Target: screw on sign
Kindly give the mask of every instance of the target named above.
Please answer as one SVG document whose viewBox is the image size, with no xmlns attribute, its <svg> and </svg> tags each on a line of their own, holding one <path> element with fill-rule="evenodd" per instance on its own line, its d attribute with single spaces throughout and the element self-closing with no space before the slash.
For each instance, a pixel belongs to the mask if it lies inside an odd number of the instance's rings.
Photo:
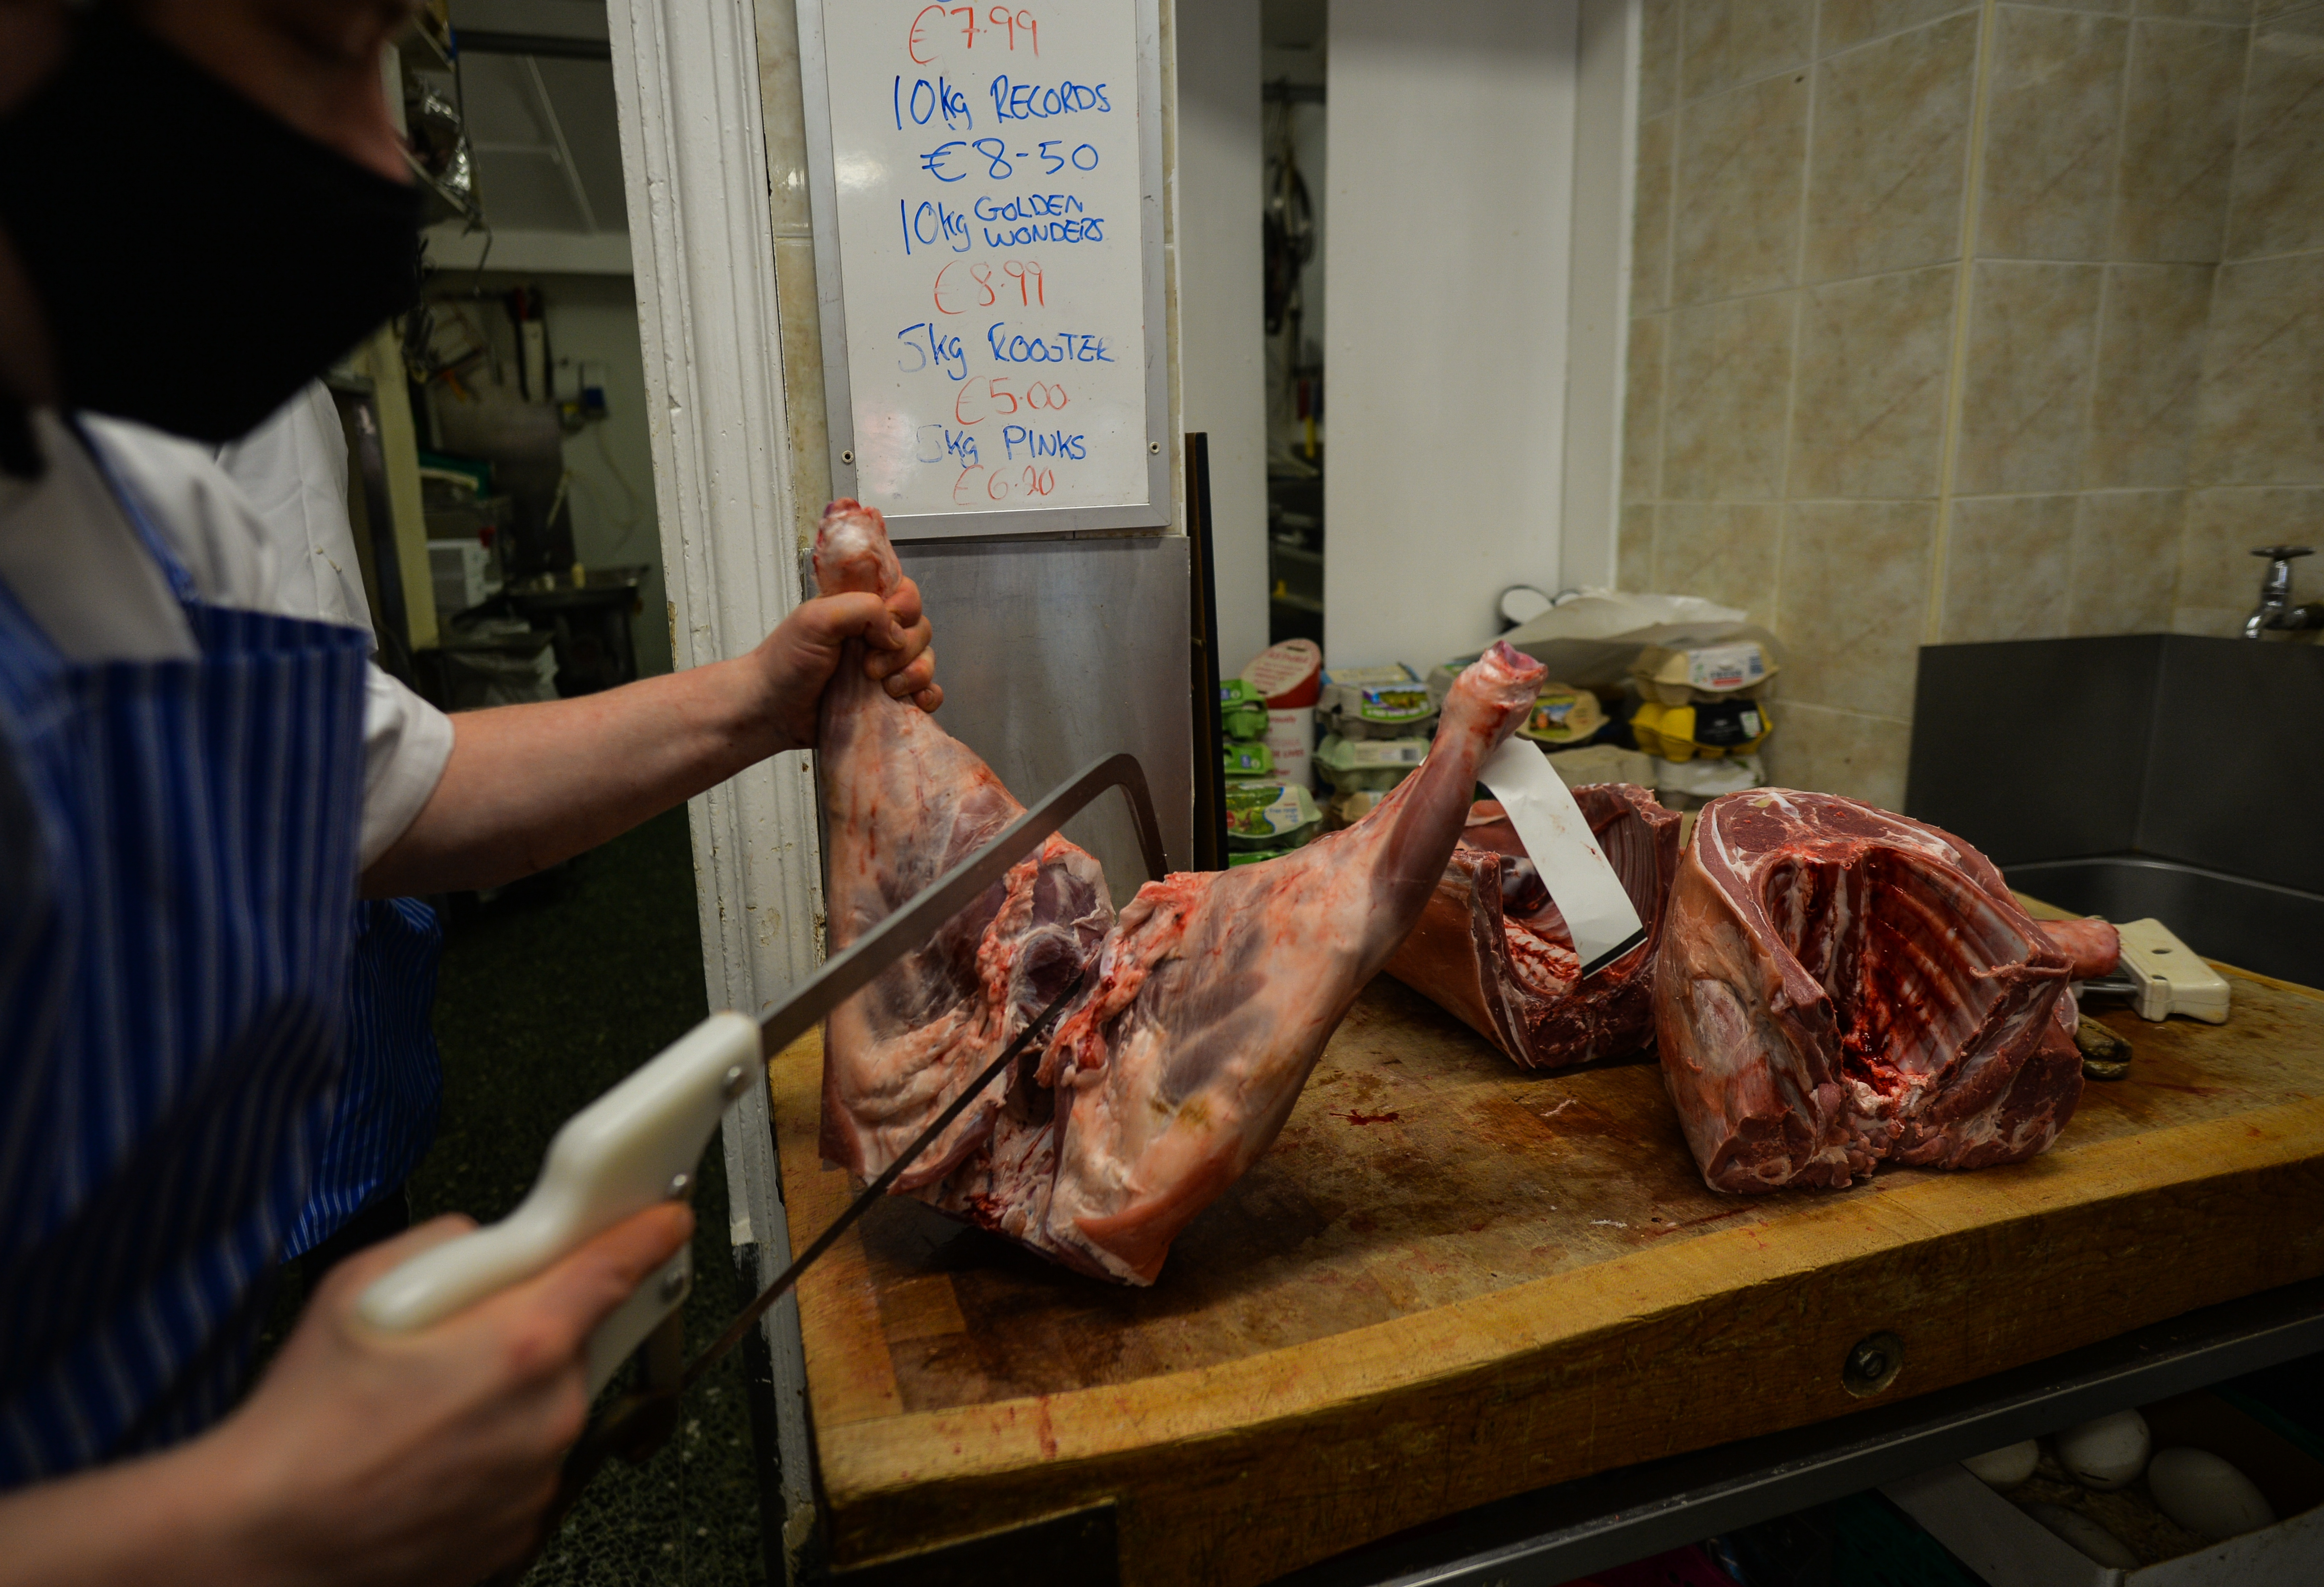
<svg viewBox="0 0 2324 1587">
<path fill-rule="evenodd" d="M 1860 1398 L 1877 1395 L 1891 1386 L 1901 1368 L 1904 1352 L 1903 1342 L 1895 1333 L 1884 1331 L 1867 1337 L 1850 1348 L 1841 1372 L 1842 1386 L 1851 1394 Z"/>
</svg>

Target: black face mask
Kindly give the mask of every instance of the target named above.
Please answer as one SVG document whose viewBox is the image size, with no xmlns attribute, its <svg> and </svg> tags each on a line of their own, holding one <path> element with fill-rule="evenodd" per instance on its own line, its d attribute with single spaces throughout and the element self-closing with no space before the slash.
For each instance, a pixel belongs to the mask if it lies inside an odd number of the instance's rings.
<svg viewBox="0 0 2324 1587">
<path fill-rule="evenodd" d="M 65 406 L 125 417 L 197 439 L 221 442 L 246 433 L 351 346 L 416 299 L 419 195 L 299 133 L 101 5 L 77 17 L 69 57 L 55 76 L 0 125 L 0 223 L 41 300 Z"/>
</svg>

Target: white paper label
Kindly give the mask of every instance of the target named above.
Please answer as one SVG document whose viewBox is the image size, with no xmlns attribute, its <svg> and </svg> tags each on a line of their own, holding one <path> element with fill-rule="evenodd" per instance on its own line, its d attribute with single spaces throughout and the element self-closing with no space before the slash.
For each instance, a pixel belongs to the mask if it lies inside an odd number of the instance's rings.
<svg viewBox="0 0 2324 1587">
<path fill-rule="evenodd" d="M 1688 653 L 1689 682 L 1692 687 L 1709 689 L 1731 689 L 1755 682 L 1765 676 L 1764 660 L 1757 643 L 1748 643 L 1698 649 Z"/>
<path fill-rule="evenodd" d="M 1556 773 L 1546 754 L 1531 742 L 1512 736 L 1481 767 L 1478 777 L 1500 802 L 1566 923 L 1585 973 L 1620 955 L 1643 932 L 1641 918 L 1593 835 L 1570 789 Z"/>
<path fill-rule="evenodd" d="M 1314 742 L 1314 710 L 1310 706 L 1269 709 L 1265 741 L 1273 757 L 1277 773 L 1286 781 L 1312 787 L 1311 765 Z"/>
</svg>

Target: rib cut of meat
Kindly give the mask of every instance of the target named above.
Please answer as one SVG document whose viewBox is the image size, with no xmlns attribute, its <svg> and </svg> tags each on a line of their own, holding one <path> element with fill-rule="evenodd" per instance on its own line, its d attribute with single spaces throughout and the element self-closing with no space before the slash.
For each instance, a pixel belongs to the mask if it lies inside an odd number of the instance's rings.
<svg viewBox="0 0 2324 1587">
<path fill-rule="evenodd" d="M 874 1176 L 1095 957 L 1114 914 L 1099 865 L 1086 852 L 1056 835 L 920 947 L 836 1010 L 826 1023 L 822 1154 L 863 1179 Z M 825 822 L 827 937 L 832 952 L 843 949 L 1024 813 L 986 765 L 910 702 L 896 700 L 863 674 L 864 642 L 852 640 L 822 698 L 816 762 Z M 878 512 L 843 498 L 827 508 L 816 545 L 816 568 L 821 593 L 892 592 L 903 577 Z M 897 1182 L 907 1191 L 940 1179 L 989 1135 L 1007 1090 L 1003 1075 Z"/>
<path fill-rule="evenodd" d="M 1268 1147 L 1344 1010 L 1420 915 L 1460 835 L 1478 769 L 1532 705 L 1545 669 L 1499 646 L 1455 680 L 1428 761 L 1361 822 L 1277 860 L 1222 872 L 1179 873 L 1145 886 L 1108 930 L 1107 892 L 1093 860 L 1056 839 L 926 949 L 892 968 L 831 1019 L 826 1033 L 822 1148 L 859 1176 L 874 1175 L 1086 964 L 1093 973 L 1034 1064 L 1004 1074 L 896 1187 L 1081 1270 L 1124 1282 L 1151 1283 L 1175 1235 Z M 853 646 L 824 695 L 817 757 L 825 815 L 831 944 L 842 948 L 1011 820 L 1021 809 L 982 763 L 916 709 L 865 678 Z M 826 510 L 815 559 L 823 591 L 892 588 L 899 575 L 878 512 L 844 500 Z"/>
<path fill-rule="evenodd" d="M 1582 814 L 1647 927 L 1646 940 L 1585 981 L 1565 922 L 1498 801 L 1478 801 L 1419 922 L 1390 958 L 1386 970 L 1469 1024 L 1523 1067 L 1554 1068 L 1637 1051 L 1653 1041 L 1653 983 L 1666 898 L 1678 865 L 1680 818 L 1642 789 L 1628 784 L 1597 784 L 1573 789 Z"/>
<path fill-rule="evenodd" d="M 1655 979 L 1657 1038 L 1664 1076 L 1706 1183 L 1718 1191 L 1761 1192 L 1794 1185 L 1843 1186 L 1885 1161 L 1968 1169 L 2022 1159 L 2043 1150 L 2070 1118 L 2082 1085 L 2070 966 L 2090 922 L 2063 922 L 2065 948 L 2017 906 L 1996 868 L 1971 846 L 1933 827 L 1833 795 L 1757 789 L 1713 800 L 1701 815 L 1672 891 Z"/>
</svg>

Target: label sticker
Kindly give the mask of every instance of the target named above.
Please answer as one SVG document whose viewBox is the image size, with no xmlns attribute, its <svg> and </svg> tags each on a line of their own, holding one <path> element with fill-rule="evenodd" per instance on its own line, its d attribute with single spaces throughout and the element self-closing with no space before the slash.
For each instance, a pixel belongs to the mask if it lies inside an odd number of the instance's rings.
<svg viewBox="0 0 2324 1587">
<path fill-rule="evenodd" d="M 1711 689 L 1733 689 L 1758 680 L 1765 676 L 1765 662 L 1760 648 L 1755 641 L 1698 649 L 1688 652 L 1688 682 L 1694 687 Z"/>
</svg>

